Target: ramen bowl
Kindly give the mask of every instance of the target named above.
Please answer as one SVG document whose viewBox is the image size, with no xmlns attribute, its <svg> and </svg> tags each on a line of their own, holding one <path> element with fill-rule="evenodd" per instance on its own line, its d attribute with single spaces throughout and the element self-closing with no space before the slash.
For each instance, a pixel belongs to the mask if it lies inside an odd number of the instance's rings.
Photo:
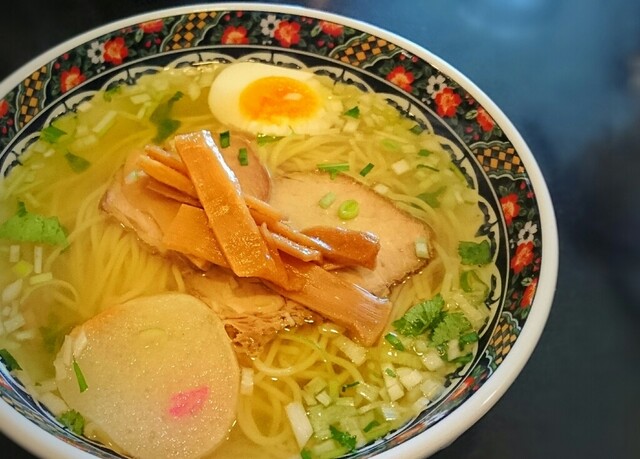
<svg viewBox="0 0 640 459">
<path fill-rule="evenodd" d="M 451 443 L 490 409 L 508 388 L 528 360 L 543 330 L 552 302 L 557 272 L 558 243 L 552 204 L 543 177 L 527 145 L 505 115 L 479 88 L 447 63 L 416 44 L 362 22 L 314 10 L 272 5 L 246 4 L 217 4 L 160 11 L 130 18 L 84 34 L 53 49 L 16 72 L 0 85 L 0 168 L 5 178 L 21 169 L 48 125 L 65 114 L 84 111 L 94 94 L 107 95 L 120 85 L 131 86 L 164 68 L 198 67 L 211 63 L 259 62 L 291 69 L 303 69 L 368 93 L 381 94 L 387 103 L 422 130 L 427 128 L 448 142 L 447 152 L 461 177 L 478 195 L 477 208 L 482 215 L 478 235 L 486 239 L 495 271 L 487 285 L 486 320 L 480 328 L 471 358 L 448 376 L 438 396 L 426 401 L 415 416 L 380 437 L 361 443 L 348 457 L 426 457 Z M 59 420 L 30 376 L 16 369 L 5 353 L 0 368 L 0 428 L 11 438 L 40 457 L 114 458 L 125 457 L 104 444 L 76 433 Z M 4 342 L 17 343 L 41 339 L 24 329 L 11 313 L 13 297 L 2 304 Z M 98 134 L 108 123 L 104 117 L 95 129 Z M 35 153 L 47 156 L 48 150 L 37 147 Z M 72 167 L 84 167 L 73 155 Z M 401 183 L 403 171 L 396 171 Z"/>
</svg>

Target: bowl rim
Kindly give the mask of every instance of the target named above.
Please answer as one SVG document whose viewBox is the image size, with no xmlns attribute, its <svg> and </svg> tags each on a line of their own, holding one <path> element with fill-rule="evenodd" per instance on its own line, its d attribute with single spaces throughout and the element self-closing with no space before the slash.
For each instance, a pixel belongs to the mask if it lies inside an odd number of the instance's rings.
<svg viewBox="0 0 640 459">
<path fill-rule="evenodd" d="M 397 45 L 442 71 L 461 86 L 487 110 L 517 151 L 527 171 L 539 211 L 542 239 L 542 258 L 537 289 L 527 320 L 512 348 L 499 366 L 477 391 L 444 418 L 418 435 L 376 456 L 380 459 L 390 459 L 398 457 L 419 459 L 433 454 L 449 445 L 479 420 L 500 398 L 513 383 L 531 356 L 540 338 L 549 315 L 556 288 L 559 262 L 559 246 L 557 224 L 550 193 L 538 164 L 523 138 L 513 124 L 492 99 L 455 67 L 426 48 L 381 27 L 336 13 L 298 5 L 236 2 L 210 3 L 206 2 L 155 10 L 118 19 L 76 35 L 33 58 L 11 73 L 0 82 L 0 97 L 7 93 L 33 71 L 70 49 L 117 29 L 166 16 L 177 16 L 199 11 L 258 11 L 305 16 L 337 23 L 374 35 Z M 19 445 L 39 457 L 51 459 L 87 459 L 93 456 L 70 445 L 43 430 L 0 399 L 0 430 Z"/>
</svg>

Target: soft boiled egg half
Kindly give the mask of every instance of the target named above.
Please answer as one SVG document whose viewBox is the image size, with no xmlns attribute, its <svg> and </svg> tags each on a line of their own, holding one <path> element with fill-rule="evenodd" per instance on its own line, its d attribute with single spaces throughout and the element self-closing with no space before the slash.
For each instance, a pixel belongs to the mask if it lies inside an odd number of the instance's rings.
<svg viewBox="0 0 640 459">
<path fill-rule="evenodd" d="M 339 101 L 332 100 L 330 96 L 331 91 L 311 72 L 255 62 L 233 63 L 223 69 L 214 80 L 210 89 L 208 101 L 212 113 L 221 123 L 250 133 L 283 136 L 293 133 L 300 134 L 320 134 L 326 132 L 333 126 L 343 106 Z"/>
</svg>

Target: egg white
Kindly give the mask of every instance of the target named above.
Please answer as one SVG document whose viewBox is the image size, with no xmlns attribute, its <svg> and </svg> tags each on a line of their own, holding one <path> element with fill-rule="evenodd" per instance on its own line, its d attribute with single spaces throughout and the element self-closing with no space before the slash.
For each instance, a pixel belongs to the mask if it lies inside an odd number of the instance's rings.
<svg viewBox="0 0 640 459">
<path fill-rule="evenodd" d="M 331 99 L 329 89 L 321 83 L 312 72 L 253 62 L 232 63 L 222 70 L 211 85 L 208 98 L 209 107 L 213 115 L 223 124 L 249 133 L 283 136 L 293 133 L 314 135 L 326 132 L 335 124 L 343 104 Z M 256 81 L 267 77 L 287 77 L 302 83 L 315 94 L 320 105 L 314 113 L 304 118 L 288 117 L 277 124 L 249 118 L 243 114 L 240 105 L 240 96 L 246 87 Z"/>
</svg>

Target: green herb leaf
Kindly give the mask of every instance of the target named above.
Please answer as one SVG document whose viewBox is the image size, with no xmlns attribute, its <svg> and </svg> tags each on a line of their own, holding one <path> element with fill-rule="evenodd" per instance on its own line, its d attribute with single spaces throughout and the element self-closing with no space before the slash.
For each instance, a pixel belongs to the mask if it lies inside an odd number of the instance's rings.
<svg viewBox="0 0 640 459">
<path fill-rule="evenodd" d="M 79 389 L 81 393 L 87 390 L 88 386 L 85 378 L 81 370 L 79 365 L 75 359 L 74 357 L 73 364 L 73 369 L 78 383 Z"/>
<path fill-rule="evenodd" d="M 345 432 L 339 430 L 333 426 L 330 426 L 331 437 L 342 446 L 346 447 L 350 451 L 354 450 L 357 442 L 356 437 Z"/>
<path fill-rule="evenodd" d="M 241 166 L 248 166 L 249 163 L 248 154 L 247 148 L 240 148 L 239 151 L 238 156 L 238 160 Z"/>
<path fill-rule="evenodd" d="M 57 420 L 66 427 L 70 429 L 74 433 L 78 435 L 83 435 L 85 424 L 85 420 L 81 414 L 74 410 L 70 410 L 63 413 L 57 417 Z"/>
<path fill-rule="evenodd" d="M 180 127 L 181 122 L 171 118 L 170 114 L 174 104 L 182 98 L 183 94 L 181 91 L 177 91 L 174 95 L 170 97 L 167 101 L 157 106 L 153 113 L 151 114 L 150 119 L 151 122 L 156 125 L 157 131 L 156 135 L 153 141 L 159 143 L 164 141 Z"/>
<path fill-rule="evenodd" d="M 459 337 L 459 344 L 461 348 L 467 345 L 478 341 L 479 337 L 477 333 L 478 332 L 472 331 L 473 332 L 466 333 Z"/>
<path fill-rule="evenodd" d="M 358 106 L 355 106 L 344 112 L 344 115 L 350 117 L 358 119 L 360 115 L 360 111 Z"/>
<path fill-rule="evenodd" d="M 67 134 L 66 132 L 52 125 L 51 125 L 41 130 L 40 134 L 39 139 L 52 144 L 56 143 L 62 136 Z"/>
<path fill-rule="evenodd" d="M 258 133 L 257 136 L 257 143 L 260 147 L 269 143 L 275 142 L 283 138 L 282 136 L 267 135 L 267 134 Z"/>
<path fill-rule="evenodd" d="M 431 329 L 435 323 L 439 320 L 445 303 L 441 295 L 439 293 L 431 299 L 424 301 L 413 306 L 399 319 L 393 322 L 393 325 L 399 333 L 405 336 L 417 336 Z"/>
<path fill-rule="evenodd" d="M 91 166 L 90 162 L 84 158 L 76 155 L 70 152 L 65 153 L 65 158 L 69 165 L 74 172 L 79 173 L 83 172 Z"/>
<path fill-rule="evenodd" d="M 461 258 L 462 264 L 467 265 L 483 265 L 487 264 L 491 261 L 492 257 L 490 243 L 486 240 L 481 241 L 483 242 L 478 243 L 466 241 L 460 241 L 458 248 L 458 252 Z"/>
<path fill-rule="evenodd" d="M 370 163 L 369 163 L 358 173 L 363 177 L 364 177 L 369 174 L 370 171 L 374 168 L 374 164 Z"/>
<path fill-rule="evenodd" d="M 385 335 L 385 340 L 391 344 L 391 346 L 400 351 L 404 351 L 405 347 L 398 337 L 395 334 L 391 333 L 387 333 L 389 334 Z"/>
<path fill-rule="evenodd" d="M 0 358 L 4 363 L 8 371 L 23 370 L 16 360 L 8 350 L 3 348 L 4 349 L 0 349 Z"/>
<path fill-rule="evenodd" d="M 45 243 L 53 245 L 60 245 L 65 247 L 69 244 L 64 230 L 57 217 L 46 217 L 28 212 L 23 202 L 18 202 L 18 209 L 15 215 L 11 217 L 0 226 L 0 239 L 5 239 L 20 242 L 24 242 Z"/>
<path fill-rule="evenodd" d="M 453 339 L 457 339 L 465 333 L 472 330 L 472 326 L 466 317 L 461 313 L 448 313 L 438 322 L 431 337 L 433 344 L 437 346 L 445 343 Z"/>
<path fill-rule="evenodd" d="M 220 147 L 222 148 L 226 148 L 230 146 L 230 134 L 229 130 L 224 132 L 220 133 L 219 140 L 220 138 Z"/>
</svg>

